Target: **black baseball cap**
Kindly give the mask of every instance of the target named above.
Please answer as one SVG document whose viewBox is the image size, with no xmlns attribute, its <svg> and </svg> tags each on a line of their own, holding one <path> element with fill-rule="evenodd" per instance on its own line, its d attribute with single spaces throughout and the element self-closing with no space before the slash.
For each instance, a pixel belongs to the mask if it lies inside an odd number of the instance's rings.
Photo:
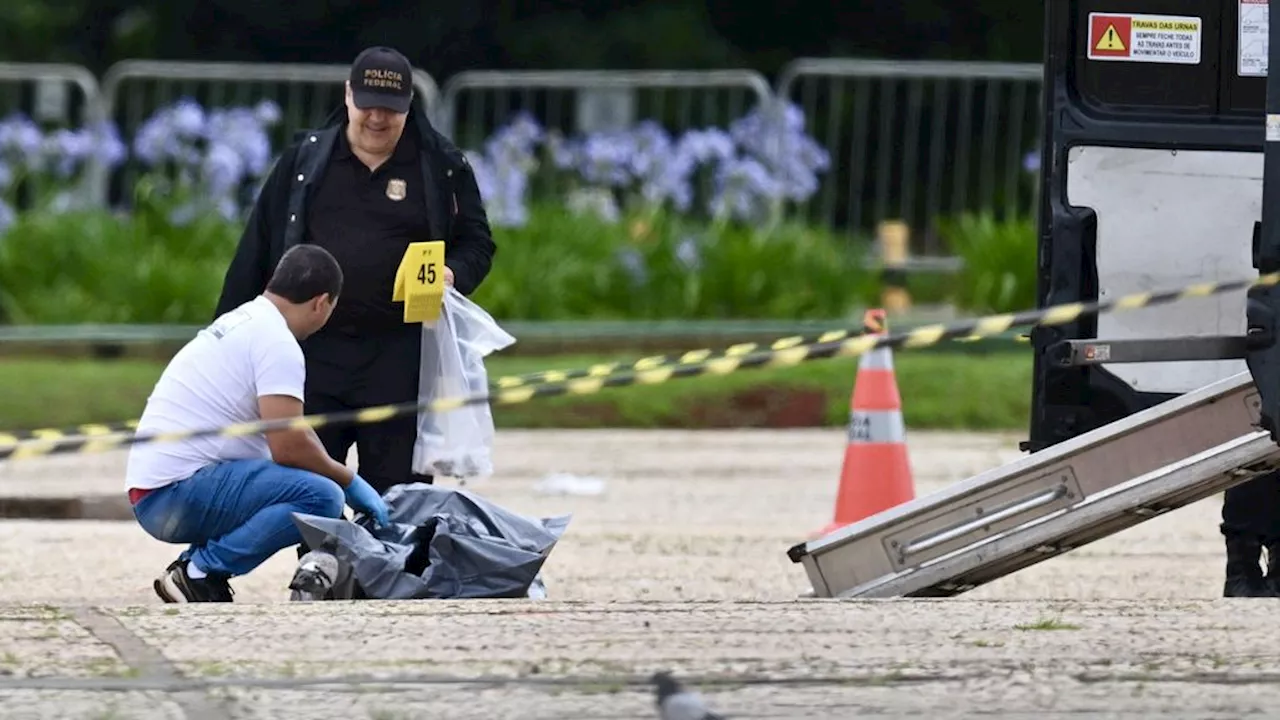
<svg viewBox="0 0 1280 720">
<path fill-rule="evenodd" d="M 360 109 L 385 108 L 400 113 L 407 113 L 411 106 L 413 90 L 413 68 L 405 56 L 390 47 L 376 46 L 365 50 L 358 55 L 352 65 L 349 80 L 353 95 L 354 104 Z"/>
</svg>

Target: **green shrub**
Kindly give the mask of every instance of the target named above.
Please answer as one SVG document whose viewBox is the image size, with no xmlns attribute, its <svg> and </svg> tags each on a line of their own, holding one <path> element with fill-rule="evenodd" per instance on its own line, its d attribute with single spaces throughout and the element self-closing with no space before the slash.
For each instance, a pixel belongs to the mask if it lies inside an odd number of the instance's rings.
<svg viewBox="0 0 1280 720">
<path fill-rule="evenodd" d="M 499 318 L 528 320 L 599 319 L 759 318 L 841 318 L 873 298 L 879 284 L 870 271 L 862 268 L 858 253 L 844 240 L 802 225 L 781 224 L 771 229 L 750 230 L 736 225 L 705 225 L 662 213 L 634 215 L 614 223 L 552 205 L 533 206 L 528 223 L 520 228 L 495 229 L 500 250 L 491 275 L 474 298 Z"/>
<path fill-rule="evenodd" d="M 770 230 L 753 230 L 734 225 L 710 226 L 663 214 L 634 216 L 616 224 L 550 204 L 533 208 L 529 222 L 521 228 L 494 228 L 499 254 L 491 274 L 474 298 L 498 318 L 508 320 L 739 318 L 798 319 L 842 317 L 863 306 L 877 293 L 878 283 L 846 241 L 801 225 L 781 224 Z M 209 213 L 179 225 L 170 218 L 179 201 L 144 180 L 133 213 L 118 215 L 96 210 L 63 212 L 29 210 L 0 239 L 0 303 L 11 322 L 25 324 L 129 323 L 202 324 L 210 318 L 241 227 Z"/>
<path fill-rule="evenodd" d="M 31 211 L 18 214 L 16 222 L 0 239 L 0 303 L 10 323 L 23 324 L 121 323 L 126 324 L 202 324 L 211 319 L 226 268 L 239 236 L 239 227 L 213 215 L 198 216 L 183 225 L 170 220 L 171 196 L 154 193 L 152 184 L 140 182 L 133 213 L 116 215 L 102 210 Z"/>
<path fill-rule="evenodd" d="M 1034 219 L 1020 218 L 998 222 L 991 214 L 966 214 L 952 220 L 939 221 L 940 232 L 953 253 L 963 261 L 964 266 L 953 286 L 953 300 L 962 310 L 981 314 L 1017 311 L 1036 307 L 1037 227 Z"/>
<path fill-rule="evenodd" d="M 477 149 L 468 149 L 499 248 L 498 262 L 475 298 L 499 318 L 509 320 L 814 319 L 837 322 L 878 301 L 881 279 L 864 267 L 866 242 L 787 220 L 785 210 L 813 194 L 832 159 L 807 133 L 798 107 L 760 107 L 723 129 L 703 127 L 672 136 L 653 121 L 626 130 L 565 138 L 520 113 Z M 251 107 L 205 109 L 185 98 L 149 117 L 126 146 L 109 123 L 79 130 L 41 128 L 21 115 L 0 120 L 0 130 L 12 139 L 0 166 L 0 321 L 23 323 L 202 323 L 208 320 L 255 188 L 275 155 L 269 131 L 281 117 L 269 100 Z M 908 277 L 908 288 L 918 304 L 958 301 L 965 311 L 984 312 L 1031 308 L 1035 289 L 1035 227 L 1027 220 L 1000 222 L 981 214 L 942 223 L 942 234 L 967 266 L 960 277 L 921 273 Z M 91 158 L 109 170 L 128 160 L 130 169 L 144 171 L 126 215 L 86 207 L 76 192 Z M 533 199 L 528 184 L 536 176 L 554 191 Z"/>
<path fill-rule="evenodd" d="M 881 280 L 864 266 L 863 245 L 816 228 L 788 222 L 755 229 L 738 224 L 709 224 L 665 213 L 634 213 L 614 223 L 549 202 L 531 207 L 528 223 L 516 228 L 493 228 L 500 251 L 491 274 L 474 298 L 498 318 L 508 320 L 841 319 L 877 302 Z M 175 223 L 172 214 L 181 201 L 144 179 L 131 214 L 117 214 L 91 209 L 67 211 L 33 210 L 19 214 L 17 222 L 0 237 L 0 308 L 8 322 L 24 324 L 142 323 L 200 324 L 209 320 L 241 227 L 212 213 Z M 944 236 L 965 265 L 959 276 L 921 275 L 909 279 L 918 302 L 954 301 L 969 314 L 1029 309 L 1035 305 L 1035 225 L 1030 221 L 997 222 L 987 215 L 968 215 L 941 224 Z"/>
</svg>

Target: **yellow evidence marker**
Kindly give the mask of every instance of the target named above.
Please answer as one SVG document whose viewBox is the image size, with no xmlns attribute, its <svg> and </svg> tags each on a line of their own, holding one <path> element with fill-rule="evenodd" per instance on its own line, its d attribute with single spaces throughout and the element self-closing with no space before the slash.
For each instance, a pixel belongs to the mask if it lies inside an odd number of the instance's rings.
<svg viewBox="0 0 1280 720">
<path fill-rule="evenodd" d="M 445 290 L 444 273 L 445 243 L 441 241 L 412 242 L 406 251 L 398 268 L 392 300 L 404 303 L 404 322 L 409 323 L 434 323 L 440 316 Z"/>
</svg>

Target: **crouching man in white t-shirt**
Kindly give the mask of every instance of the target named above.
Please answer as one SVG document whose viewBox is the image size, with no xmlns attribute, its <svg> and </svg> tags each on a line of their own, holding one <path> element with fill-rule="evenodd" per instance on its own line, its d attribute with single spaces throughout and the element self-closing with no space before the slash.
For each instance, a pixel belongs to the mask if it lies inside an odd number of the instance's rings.
<svg viewBox="0 0 1280 720">
<path fill-rule="evenodd" d="M 130 449 L 126 483 L 136 518 L 148 534 L 162 541 L 189 545 L 152 585 L 165 602 L 231 602 L 230 577 L 245 575 L 280 550 L 303 542 L 290 515 L 295 512 L 335 518 L 342 516 L 344 501 L 382 525 L 387 522 L 387 507 L 370 485 L 345 465 L 331 459 L 311 428 L 235 437 L 202 436 L 180 441 L 137 444 Z M 263 294 L 216 319 L 176 354 L 159 380 L 140 419 L 138 433 L 199 429 L 302 416 L 306 363 L 299 342 L 326 324 L 342 290 L 343 274 L 334 257 L 318 246 L 303 244 L 285 252 Z"/>
</svg>

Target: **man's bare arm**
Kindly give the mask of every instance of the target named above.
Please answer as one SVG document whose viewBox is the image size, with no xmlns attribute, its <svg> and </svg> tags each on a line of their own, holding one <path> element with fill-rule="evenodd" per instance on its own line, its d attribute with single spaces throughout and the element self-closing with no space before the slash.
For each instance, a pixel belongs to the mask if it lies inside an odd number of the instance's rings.
<svg viewBox="0 0 1280 720">
<path fill-rule="evenodd" d="M 354 477 L 354 472 L 344 464 L 334 461 L 325 450 L 314 430 L 309 427 L 298 430 L 274 431 L 265 434 L 274 461 L 282 465 L 306 470 L 332 479 L 345 489 Z M 268 395 L 259 398 L 258 402 L 261 416 L 264 421 L 268 421 L 302 417 L 304 404 L 296 398 L 284 395 Z"/>
</svg>

